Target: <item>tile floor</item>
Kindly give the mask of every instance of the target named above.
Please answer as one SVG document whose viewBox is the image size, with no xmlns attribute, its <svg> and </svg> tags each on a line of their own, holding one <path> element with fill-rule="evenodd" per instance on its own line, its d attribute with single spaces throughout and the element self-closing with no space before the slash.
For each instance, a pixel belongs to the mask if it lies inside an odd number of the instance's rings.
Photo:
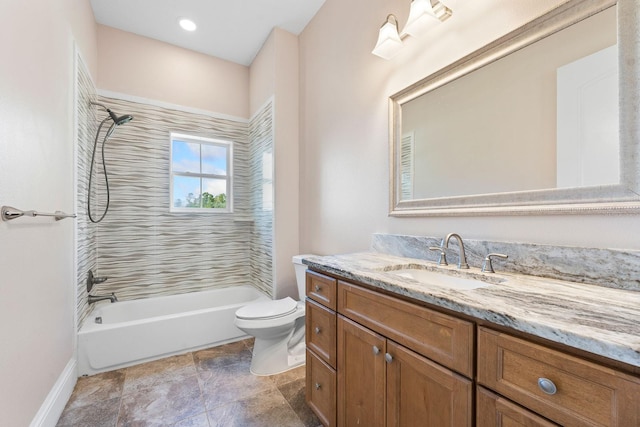
<svg viewBox="0 0 640 427">
<path fill-rule="evenodd" d="M 166 426 L 185 427 L 314 427 L 322 425 L 305 403 L 304 394 L 305 374 L 304 366 L 281 374 L 268 377 L 253 376 L 249 371 L 252 340 L 247 340 L 193 352 L 93 376 L 80 378 L 58 422 L 57 427 L 126 427 Z"/>
</svg>

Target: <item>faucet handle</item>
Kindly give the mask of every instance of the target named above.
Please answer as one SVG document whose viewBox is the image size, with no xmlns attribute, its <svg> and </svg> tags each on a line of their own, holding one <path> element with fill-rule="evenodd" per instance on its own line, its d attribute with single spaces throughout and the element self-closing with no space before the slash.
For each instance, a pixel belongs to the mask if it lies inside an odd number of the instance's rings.
<svg viewBox="0 0 640 427">
<path fill-rule="evenodd" d="M 446 254 L 443 248 L 441 247 L 429 247 L 429 250 L 434 251 L 438 251 L 439 253 L 438 265 L 444 265 L 444 266 L 448 265 L 447 259 L 446 258 Z"/>
<path fill-rule="evenodd" d="M 495 272 L 492 265 L 492 258 L 496 257 L 504 259 L 508 259 L 508 255 L 497 253 L 489 253 L 485 258 L 482 267 L 481 272 L 495 273 Z"/>
</svg>

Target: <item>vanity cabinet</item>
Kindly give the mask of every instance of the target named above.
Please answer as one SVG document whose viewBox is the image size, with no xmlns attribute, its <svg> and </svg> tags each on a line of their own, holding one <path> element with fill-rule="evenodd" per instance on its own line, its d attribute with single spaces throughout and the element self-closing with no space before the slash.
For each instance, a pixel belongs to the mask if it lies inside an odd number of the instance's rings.
<svg viewBox="0 0 640 427">
<path fill-rule="evenodd" d="M 314 272 L 307 272 L 307 402 L 326 426 L 405 426 L 416 425 L 439 426 L 473 426 L 473 358 L 474 324 L 340 280 L 334 285 L 331 278 Z M 333 397 L 325 390 L 336 378 Z M 329 400 L 334 402 L 333 410 L 329 408 Z M 335 333 L 330 339 L 328 330 Z"/>
<path fill-rule="evenodd" d="M 478 383 L 550 420 L 565 426 L 640 426 L 640 379 L 610 368 L 519 338 L 484 327 L 480 327 L 478 333 Z M 479 417 L 488 408 L 478 403 Z"/>
<path fill-rule="evenodd" d="M 459 426 L 491 427 L 498 426 L 546 427 L 557 426 L 595 426 L 640 427 L 640 376 L 619 370 L 619 365 L 606 365 L 581 358 L 577 354 L 529 341 L 518 332 L 508 333 L 492 329 L 490 324 L 479 319 L 463 319 L 373 289 L 309 271 L 307 277 L 307 402 L 325 425 L 345 427 L 422 426 L 430 427 Z"/>
</svg>

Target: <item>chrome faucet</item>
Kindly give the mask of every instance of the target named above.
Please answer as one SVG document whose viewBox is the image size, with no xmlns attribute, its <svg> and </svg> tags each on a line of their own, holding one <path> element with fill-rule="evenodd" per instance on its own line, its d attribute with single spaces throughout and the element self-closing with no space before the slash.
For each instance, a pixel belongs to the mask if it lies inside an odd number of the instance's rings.
<svg viewBox="0 0 640 427">
<path fill-rule="evenodd" d="M 112 304 L 113 303 L 117 302 L 118 300 L 115 294 L 116 293 L 111 293 L 111 295 L 96 296 L 88 295 L 88 303 L 91 304 L 104 300 L 110 300 Z"/>
<path fill-rule="evenodd" d="M 498 253 L 489 253 L 485 258 L 482 267 L 481 272 L 494 273 L 495 273 L 495 271 L 492 264 L 492 259 L 496 257 L 504 259 L 507 259 L 508 257 L 507 255 Z"/>
<path fill-rule="evenodd" d="M 462 238 L 458 234 L 454 233 L 450 233 L 442 240 L 441 247 L 443 249 L 448 249 L 449 242 L 452 237 L 458 240 L 459 250 L 460 253 L 458 267 L 460 269 L 469 269 L 469 265 L 467 264 L 464 246 Z"/>
</svg>

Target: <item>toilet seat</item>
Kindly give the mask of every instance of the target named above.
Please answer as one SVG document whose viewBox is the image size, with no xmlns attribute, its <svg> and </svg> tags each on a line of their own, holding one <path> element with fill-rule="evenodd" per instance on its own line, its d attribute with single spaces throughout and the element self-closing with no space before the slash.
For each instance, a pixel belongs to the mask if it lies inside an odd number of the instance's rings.
<svg viewBox="0 0 640 427">
<path fill-rule="evenodd" d="M 240 308 L 236 313 L 236 317 L 240 319 L 251 320 L 261 320 L 272 319 L 286 316 L 295 312 L 298 308 L 298 303 L 293 299 L 287 296 L 286 298 L 250 304 Z"/>
</svg>

